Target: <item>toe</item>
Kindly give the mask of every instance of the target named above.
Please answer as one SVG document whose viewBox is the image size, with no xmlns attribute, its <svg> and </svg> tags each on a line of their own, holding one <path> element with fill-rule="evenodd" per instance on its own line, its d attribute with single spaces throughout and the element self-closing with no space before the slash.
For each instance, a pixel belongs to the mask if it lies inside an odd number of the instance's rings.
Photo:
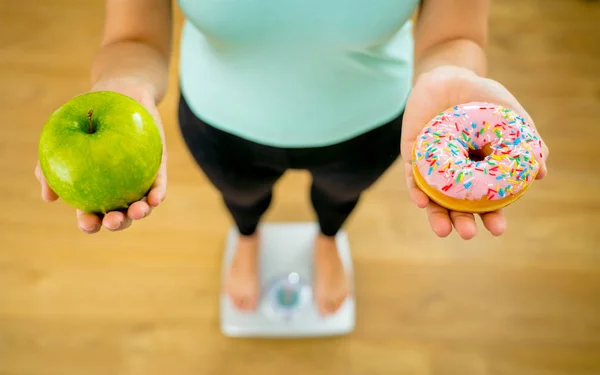
<svg viewBox="0 0 600 375">
<path fill-rule="evenodd" d="M 316 301 L 317 299 L 317 304 L 320 315 L 325 316 L 331 314 L 335 311 L 336 307 L 336 303 L 335 299 L 327 297 L 321 297 L 317 296 Z"/>
<path fill-rule="evenodd" d="M 326 316 L 328 313 L 327 305 L 326 302 L 322 301 L 317 301 L 317 302 L 319 313 L 322 316 Z"/>
<path fill-rule="evenodd" d="M 237 298 L 233 296 L 231 296 L 231 297 L 233 304 L 237 310 L 243 311 L 245 307 L 244 298 L 240 297 Z"/>
<path fill-rule="evenodd" d="M 326 313 L 328 314 L 332 314 L 336 312 L 337 307 L 337 303 L 336 299 L 332 298 L 333 299 L 329 299 L 326 306 Z"/>
<path fill-rule="evenodd" d="M 342 306 L 343 305 L 345 301 L 348 296 L 348 294 L 346 293 L 339 298 L 337 302 L 335 311 L 337 312 Z"/>
<path fill-rule="evenodd" d="M 241 288 L 239 283 L 229 281 L 229 282 L 226 288 L 226 292 L 233 306 L 239 311 L 245 312 L 249 312 L 255 310 L 257 305 L 258 297 L 258 289 L 252 289 L 245 285 L 244 284 Z"/>
<path fill-rule="evenodd" d="M 338 297 L 332 300 L 331 307 L 330 311 L 329 309 L 329 314 L 333 314 L 338 312 L 346 299 L 347 295 L 344 293 Z"/>
<path fill-rule="evenodd" d="M 249 312 L 254 310 L 256 305 L 256 299 L 255 297 L 250 295 L 245 294 L 240 296 L 232 297 L 232 298 L 234 302 L 234 306 L 240 311 Z"/>
</svg>

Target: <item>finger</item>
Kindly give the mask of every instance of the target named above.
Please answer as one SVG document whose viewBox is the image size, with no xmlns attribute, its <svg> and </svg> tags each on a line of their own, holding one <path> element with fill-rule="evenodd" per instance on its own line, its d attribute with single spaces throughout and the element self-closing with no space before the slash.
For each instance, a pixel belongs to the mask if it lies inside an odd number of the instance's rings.
<svg viewBox="0 0 600 375">
<path fill-rule="evenodd" d="M 39 183 L 41 183 L 41 175 L 42 175 L 40 166 L 39 161 L 34 169 L 34 174 Z"/>
<path fill-rule="evenodd" d="M 540 168 L 535 178 L 536 180 L 540 180 L 546 177 L 547 173 L 547 168 L 545 163 L 543 161 L 540 165 Z"/>
<path fill-rule="evenodd" d="M 155 207 L 162 203 L 166 197 L 167 183 L 167 179 L 166 170 L 163 166 L 160 171 L 147 197 L 147 201 L 150 206 Z"/>
<path fill-rule="evenodd" d="M 78 226 L 80 230 L 86 233 L 91 234 L 98 232 L 101 228 L 101 219 L 96 215 L 89 213 L 85 213 L 80 210 L 76 210 L 77 217 L 78 221 Z"/>
<path fill-rule="evenodd" d="M 442 237 L 446 237 L 451 233 L 452 229 L 452 224 L 448 212 L 448 210 L 440 206 L 431 200 L 427 206 L 427 212 L 431 228 L 437 236 Z"/>
<path fill-rule="evenodd" d="M 113 229 L 106 229 L 112 232 L 121 231 L 126 229 L 130 227 L 133 222 L 133 220 L 125 215 L 123 213 L 124 217 L 123 221 L 121 221 L 117 228 Z"/>
<path fill-rule="evenodd" d="M 540 169 L 537 174 L 536 177 L 537 180 L 541 180 L 541 179 L 545 178 L 548 172 L 547 167 L 547 160 L 549 156 L 549 150 L 545 143 L 543 143 L 542 147 L 543 151 L 542 152 L 543 156 L 541 161 L 540 164 Z"/>
<path fill-rule="evenodd" d="M 412 201 L 420 208 L 425 208 L 429 202 L 429 200 L 428 196 L 421 191 L 418 187 L 414 186 L 409 188 L 409 194 Z"/>
<path fill-rule="evenodd" d="M 529 114 L 512 93 L 503 85 L 499 82 L 490 78 L 483 78 L 482 81 L 485 84 L 478 84 L 468 85 L 468 89 L 461 91 L 461 95 L 460 100 L 465 102 L 475 100 L 489 102 L 503 106 L 514 111 L 524 118 L 535 130 L 536 126 L 532 118 Z M 481 78 L 477 77 L 472 79 L 480 80 Z"/>
<path fill-rule="evenodd" d="M 41 186 L 41 191 L 42 199 L 48 202 L 52 202 L 57 200 L 59 198 L 57 194 L 51 189 L 46 180 L 41 170 L 40 163 L 39 165 L 39 161 L 35 169 L 35 175 L 39 182 Z"/>
<path fill-rule="evenodd" d="M 410 162 L 405 162 L 405 178 L 409 192 L 409 195 L 412 201 L 420 208 L 425 208 L 429 202 L 429 198 L 424 192 L 420 190 L 416 184 L 412 170 L 412 166 Z"/>
<path fill-rule="evenodd" d="M 459 212 L 455 211 L 450 211 L 450 217 L 454 226 L 456 230 L 463 239 L 467 240 L 472 239 L 476 235 L 477 231 L 474 215 L 470 213 Z"/>
<path fill-rule="evenodd" d="M 102 223 L 104 227 L 108 230 L 112 231 L 116 231 L 121 229 L 120 227 L 124 224 L 127 218 L 125 214 L 119 211 L 111 211 L 104 216 Z"/>
<path fill-rule="evenodd" d="M 45 201 L 49 202 L 53 202 L 57 200 L 59 198 L 57 194 L 52 190 L 48 184 L 45 179 L 43 179 L 42 186 L 42 196 Z"/>
<path fill-rule="evenodd" d="M 133 221 L 132 219 L 126 216 L 125 220 L 120 226 L 118 229 L 119 230 L 124 230 L 128 228 L 132 225 Z"/>
<path fill-rule="evenodd" d="M 547 173 L 546 162 L 549 152 L 547 145 L 541 137 L 534 121 L 531 116 L 510 91 L 503 85 L 497 81 L 489 78 L 484 78 L 482 82 L 486 84 L 477 84 L 467 85 L 468 89 L 461 90 L 460 102 L 467 102 L 473 100 L 491 102 L 512 110 L 524 118 L 524 119 L 533 129 L 541 141 L 541 149 L 540 151 L 542 155 L 540 163 L 541 167 L 536 178 L 540 179 L 544 178 Z M 536 152 L 536 157 L 540 156 Z M 481 79 L 479 78 L 470 78 L 473 79 Z"/>
<path fill-rule="evenodd" d="M 127 211 L 127 216 L 134 220 L 139 220 L 144 218 L 148 216 L 152 211 L 152 207 L 147 204 L 147 199 L 145 196 L 143 199 L 130 205 Z"/>
<path fill-rule="evenodd" d="M 507 225 L 503 210 L 500 210 L 492 212 L 483 214 L 480 215 L 484 226 L 493 236 L 498 236 L 504 233 L 506 229 Z"/>
</svg>

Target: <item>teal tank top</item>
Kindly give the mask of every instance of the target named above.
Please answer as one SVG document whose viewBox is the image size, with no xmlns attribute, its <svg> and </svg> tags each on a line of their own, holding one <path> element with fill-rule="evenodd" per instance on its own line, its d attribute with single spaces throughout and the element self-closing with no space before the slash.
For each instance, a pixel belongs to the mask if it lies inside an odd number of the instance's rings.
<svg viewBox="0 0 600 375">
<path fill-rule="evenodd" d="M 222 130 L 261 144 L 282 147 L 312 147 L 329 145 L 346 140 L 375 128 L 397 116 L 402 112 L 412 84 L 413 64 L 413 43 L 410 19 L 420 0 L 179 0 L 179 5 L 186 18 L 182 32 L 180 48 L 180 83 L 181 91 L 193 112 L 204 121 Z"/>
</svg>

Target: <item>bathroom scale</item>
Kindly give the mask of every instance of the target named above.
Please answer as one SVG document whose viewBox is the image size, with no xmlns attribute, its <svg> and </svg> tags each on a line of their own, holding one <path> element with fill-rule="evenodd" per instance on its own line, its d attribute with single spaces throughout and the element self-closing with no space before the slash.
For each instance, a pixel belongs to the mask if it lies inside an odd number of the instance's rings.
<svg viewBox="0 0 600 375">
<path fill-rule="evenodd" d="M 261 240 L 259 255 L 259 267 L 261 287 L 261 295 L 256 310 L 250 312 L 238 311 L 225 292 L 223 281 L 220 296 L 220 326 L 224 335 L 232 337 L 293 338 L 344 335 L 353 331 L 355 324 L 355 302 L 352 293 L 348 296 L 336 313 L 324 317 L 320 315 L 312 294 L 313 260 L 314 239 L 318 232 L 318 224 L 310 222 L 300 223 L 265 223 L 260 226 Z M 338 250 L 350 283 L 349 290 L 354 291 L 352 261 L 347 233 L 341 230 L 336 237 Z M 235 247 L 238 231 L 233 227 L 228 232 L 222 266 L 222 275 L 226 276 L 235 251 Z"/>
</svg>

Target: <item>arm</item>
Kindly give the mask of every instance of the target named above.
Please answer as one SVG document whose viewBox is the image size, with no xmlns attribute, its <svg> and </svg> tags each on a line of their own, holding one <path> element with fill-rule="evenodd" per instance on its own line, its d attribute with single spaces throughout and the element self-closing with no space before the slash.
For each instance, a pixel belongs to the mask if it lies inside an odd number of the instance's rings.
<svg viewBox="0 0 600 375">
<path fill-rule="evenodd" d="M 107 90 L 118 92 L 136 99 L 149 110 L 157 122 L 163 141 L 163 159 L 155 181 L 146 198 L 130 205 L 126 213 L 118 211 L 110 212 L 102 217 L 77 210 L 78 225 L 83 232 L 91 234 L 99 231 L 102 226 L 112 231 L 127 229 L 134 220 L 139 220 L 145 217 L 165 199 L 167 183 L 166 152 L 163 129 L 156 105 L 164 96 L 167 88 L 169 59 L 171 44 L 171 0 L 106 0 L 105 27 L 100 49 L 93 62 L 91 72 L 92 91 Z M 42 198 L 47 201 L 56 201 L 59 197 L 46 182 L 38 162 L 35 173 L 42 187 Z"/>
<path fill-rule="evenodd" d="M 412 153 L 413 145 L 425 125 L 437 114 L 453 105 L 475 101 L 489 102 L 499 104 L 514 110 L 522 115 L 526 121 L 535 126 L 531 118 L 512 94 L 498 82 L 485 77 L 487 73 L 485 47 L 487 40 L 487 21 L 490 0 L 424 0 L 415 24 L 415 81 L 406 105 L 403 121 L 401 146 L 404 163 L 405 176 L 410 197 L 417 206 L 426 210 L 431 228 L 440 237 L 448 236 L 454 227 L 463 239 L 469 239 L 476 235 L 477 229 L 474 214 L 449 210 L 433 202 L 417 185 L 413 176 Z M 494 235 L 500 235 L 505 231 L 506 221 L 502 210 L 480 214 L 484 228 Z M 546 173 L 545 161 L 549 152 L 544 143 L 542 149 L 541 168 L 536 178 L 541 179 Z"/>
<path fill-rule="evenodd" d="M 489 0 L 423 0 L 415 27 L 415 77 L 418 78 L 422 74 L 442 65 L 450 65 L 467 69 L 483 77 L 487 71 L 486 63 L 485 46 L 487 41 L 488 27 Z"/>
<path fill-rule="evenodd" d="M 170 0 L 106 0 L 106 8 L 104 32 L 100 48 L 92 64 L 91 75 L 92 86 L 99 84 L 103 86 L 108 82 L 124 80 L 136 84 L 149 92 L 157 104 L 164 96 L 167 88 L 169 63 L 171 47 L 172 13 Z"/>
</svg>

